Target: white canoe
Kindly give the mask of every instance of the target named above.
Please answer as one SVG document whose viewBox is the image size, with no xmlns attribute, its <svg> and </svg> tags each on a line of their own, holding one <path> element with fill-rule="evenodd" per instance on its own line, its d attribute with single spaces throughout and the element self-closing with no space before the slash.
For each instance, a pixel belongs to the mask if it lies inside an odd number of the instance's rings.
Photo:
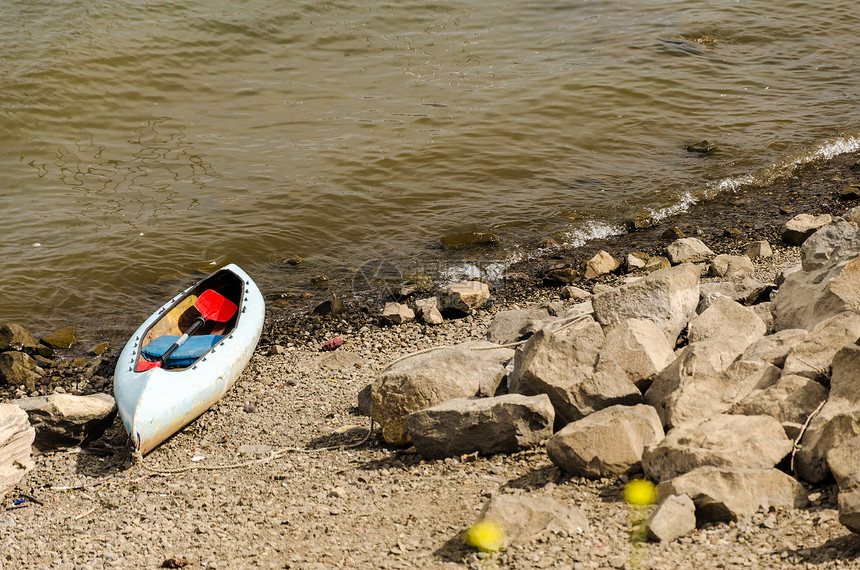
<svg viewBox="0 0 860 570">
<path fill-rule="evenodd" d="M 235 382 L 249 361 L 260 337 L 265 315 L 265 303 L 260 291 L 248 275 L 236 265 L 230 264 L 210 275 L 167 302 L 137 329 L 120 354 L 114 376 L 114 393 L 119 412 L 134 449 L 145 454 L 186 425 L 214 404 Z M 153 355 L 160 356 L 201 314 L 194 304 L 204 292 L 213 290 L 237 306 L 233 316 L 225 322 L 208 321 L 162 364 L 152 368 Z"/>
</svg>

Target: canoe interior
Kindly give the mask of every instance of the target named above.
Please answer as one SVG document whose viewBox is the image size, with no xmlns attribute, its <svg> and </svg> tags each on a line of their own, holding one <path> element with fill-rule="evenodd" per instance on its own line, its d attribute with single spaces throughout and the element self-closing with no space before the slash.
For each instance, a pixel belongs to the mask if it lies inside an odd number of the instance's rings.
<svg viewBox="0 0 860 570">
<path fill-rule="evenodd" d="M 208 321 L 194 332 L 193 336 L 206 335 L 229 335 L 235 328 L 242 310 L 242 302 L 245 284 L 241 278 L 233 272 L 223 268 L 197 284 L 178 300 L 145 332 L 141 343 L 136 355 L 136 363 L 141 359 L 142 349 L 155 339 L 163 335 L 182 335 L 202 315 L 195 305 L 196 300 L 204 292 L 211 289 L 217 292 L 236 304 L 239 308 L 227 322 Z M 166 366 L 168 370 L 182 370 L 192 365 L 182 367 Z"/>
</svg>

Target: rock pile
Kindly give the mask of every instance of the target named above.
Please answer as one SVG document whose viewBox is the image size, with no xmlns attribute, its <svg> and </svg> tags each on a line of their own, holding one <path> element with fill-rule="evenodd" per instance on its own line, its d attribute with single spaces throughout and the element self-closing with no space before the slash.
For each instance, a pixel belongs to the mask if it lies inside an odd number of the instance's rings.
<svg viewBox="0 0 860 570">
<path fill-rule="evenodd" d="M 586 300 L 579 289 L 565 297 L 582 301 L 570 307 L 560 303 L 497 313 L 488 339 L 499 344 L 519 342 L 515 350 L 488 343 L 460 345 L 403 359 L 386 369 L 371 386 L 372 416 L 381 424 L 386 441 L 399 447 L 413 442 L 418 453 L 435 458 L 476 453 L 512 452 L 544 444 L 553 463 L 569 474 L 590 478 L 643 476 L 657 483 L 659 502 L 650 519 L 650 537 L 668 541 L 710 521 L 733 521 L 753 515 L 759 508 L 800 508 L 809 502 L 802 482 L 813 485 L 833 477 L 839 485 L 840 523 L 860 534 L 860 212 L 857 207 L 843 217 L 794 220 L 785 230 L 785 240 L 802 244 L 800 265 L 785 269 L 776 284 L 756 281 L 750 256 L 716 255 L 696 238 L 680 238 L 666 248 L 671 266 L 649 272 L 647 256 L 628 256 L 628 271 L 634 271 L 620 287 L 602 290 Z M 607 253 L 589 261 L 588 276 L 620 267 Z M 757 242 L 746 249 L 752 256 L 772 255 L 769 244 Z M 439 306 L 456 306 L 446 297 Z"/>
</svg>

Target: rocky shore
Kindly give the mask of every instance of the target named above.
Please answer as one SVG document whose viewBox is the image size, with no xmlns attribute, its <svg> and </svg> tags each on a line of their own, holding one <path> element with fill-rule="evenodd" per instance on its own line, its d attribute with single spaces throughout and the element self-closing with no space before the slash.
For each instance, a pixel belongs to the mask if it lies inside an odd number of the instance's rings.
<svg viewBox="0 0 860 570">
<path fill-rule="evenodd" d="M 126 449 L 122 424 L 108 414 L 103 425 L 65 434 L 76 439 L 42 444 L 18 483 L 5 491 L 0 567 L 377 568 L 715 568 L 856 567 L 860 562 L 858 483 L 860 290 L 858 212 L 842 193 L 860 182 L 855 162 L 844 156 L 804 177 L 782 183 L 799 197 L 745 214 L 739 206 L 702 205 L 725 210 L 721 223 L 695 212 L 573 251 L 551 248 L 545 257 L 512 269 L 507 288 L 493 292 L 477 282 L 440 292 L 437 301 L 387 308 L 388 316 L 358 311 L 271 321 L 253 359 L 235 387 L 217 405 L 136 464 Z M 6 386 L 4 401 L 55 394 L 109 393 L 110 355 L 36 360 L 43 341 L 3 351 L 5 360 L 35 360 L 23 383 Z M 504 540 L 486 551 L 464 544 L 463 531 L 482 518 L 498 522 Z M 636 477 L 657 483 L 657 502 L 630 500 L 624 489 Z M 320 348 L 336 336 L 344 342 L 329 352 Z M 753 198 L 738 194 L 719 198 L 734 203 Z M 377 428 L 368 436 L 370 412 Z"/>
</svg>

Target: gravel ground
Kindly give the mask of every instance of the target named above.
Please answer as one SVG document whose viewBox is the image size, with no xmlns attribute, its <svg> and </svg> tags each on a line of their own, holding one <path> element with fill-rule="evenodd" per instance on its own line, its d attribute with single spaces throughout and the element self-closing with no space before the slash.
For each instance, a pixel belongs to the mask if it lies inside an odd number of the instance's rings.
<svg viewBox="0 0 860 570">
<path fill-rule="evenodd" d="M 387 449 L 377 430 L 365 441 L 369 420 L 356 411 L 357 394 L 388 361 L 415 350 L 483 337 L 497 307 L 432 328 L 415 323 L 382 329 L 365 318 L 321 319 L 285 326 L 269 326 L 259 349 L 235 387 L 209 411 L 136 464 L 124 447 L 125 434 L 118 419 L 98 443 L 103 455 L 62 452 L 36 457 L 36 467 L 10 496 L 0 524 L 0 568 L 421 568 L 713 568 L 860 567 L 860 539 L 838 524 L 835 488 L 810 489 L 813 502 L 808 510 L 760 512 L 748 521 L 708 526 L 671 543 L 631 544 L 630 529 L 643 512 L 632 510 L 622 499 L 623 480 L 589 480 L 568 476 L 552 465 L 543 449 L 515 454 L 427 461 L 408 450 Z M 579 535 L 551 534 L 493 555 L 480 554 L 462 544 L 460 533 L 475 520 L 484 503 L 495 493 L 538 494 L 581 508 L 592 527 Z M 758 272 L 772 279 L 776 266 L 796 260 L 796 250 L 782 250 Z M 334 353 L 320 353 L 320 340 L 341 334 L 348 342 Z M 554 289 L 534 290 L 533 301 L 557 300 Z M 267 356 L 275 344 L 284 348 L 283 354 Z M 10 501 L 23 497 L 26 501 L 13 509 Z M 154 470 L 188 469 L 178 473 L 158 473 Z M 218 467 L 237 463 L 247 464 L 230 470 Z M 313 450 L 343 444 L 357 447 Z"/>
</svg>

